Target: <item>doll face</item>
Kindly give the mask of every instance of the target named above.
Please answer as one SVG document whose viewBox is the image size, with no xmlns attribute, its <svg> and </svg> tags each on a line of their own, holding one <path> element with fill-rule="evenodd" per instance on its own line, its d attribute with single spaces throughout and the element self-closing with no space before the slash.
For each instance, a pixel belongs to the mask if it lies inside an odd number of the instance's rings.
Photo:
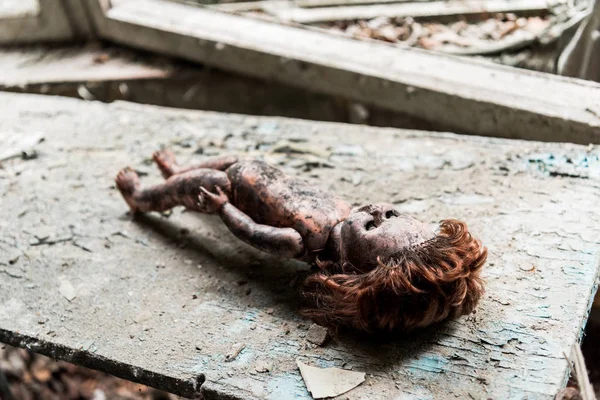
<svg viewBox="0 0 600 400">
<path fill-rule="evenodd" d="M 427 240 L 434 238 L 435 234 L 428 226 L 413 218 L 400 213 L 390 204 L 379 203 L 362 207 L 357 209 L 353 209 L 342 225 L 341 232 L 341 256 L 358 268 L 362 266 L 373 266 L 376 262 L 378 257 L 384 259 L 405 248 L 422 243 Z"/>
</svg>

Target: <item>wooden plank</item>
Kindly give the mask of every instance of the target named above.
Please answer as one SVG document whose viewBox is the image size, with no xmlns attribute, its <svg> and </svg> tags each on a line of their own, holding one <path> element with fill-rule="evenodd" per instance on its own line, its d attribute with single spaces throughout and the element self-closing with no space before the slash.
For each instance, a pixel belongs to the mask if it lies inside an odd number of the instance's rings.
<svg viewBox="0 0 600 400">
<path fill-rule="evenodd" d="M 259 11 L 272 6 L 282 5 L 292 7 L 311 8 L 331 6 L 363 5 L 370 4 L 405 3 L 406 2 L 415 2 L 415 0 L 292 0 L 265 0 L 261 1 L 238 2 L 228 3 L 223 3 L 211 5 L 207 5 L 206 7 L 212 9 L 229 12 Z M 432 1 L 430 0 L 416 0 L 417 1 Z"/>
<path fill-rule="evenodd" d="M 36 0 L 3 0 L 0 4 L 0 19 L 17 18 L 28 16 L 36 16 L 39 12 L 39 2 Z"/>
<path fill-rule="evenodd" d="M 567 141 L 585 144 L 600 142 L 600 84 L 510 68 L 489 63 L 457 58 L 414 49 L 402 49 L 383 43 L 362 42 L 346 38 L 167 2 L 145 0 L 133 8 L 126 4 L 109 10 L 106 18 L 100 20 L 99 31 L 104 38 L 123 44 L 180 57 L 241 74 L 277 81 L 321 93 L 338 96 L 412 116 L 429 122 L 437 129 L 472 134 L 549 141 Z"/>
<path fill-rule="evenodd" d="M 76 0 L 27 0 L 20 3 L 14 0 L 10 0 L 5 4 L 0 5 L 0 45 L 13 45 L 61 42 L 67 42 L 79 40 L 87 40 L 95 38 L 95 32 L 87 5 L 93 2 L 99 4 L 108 0 L 95 0 L 91 2 Z"/>
<path fill-rule="evenodd" d="M 310 365 L 340 367 L 367 372 L 367 382 L 347 394 L 350 399 L 437 398 L 551 399 L 566 381 L 567 365 L 563 353 L 580 339 L 597 282 L 600 247 L 600 148 L 321 123 L 284 119 L 172 110 L 122 103 L 106 104 L 40 96 L 0 94 L 0 133 L 23 138 L 23 144 L 36 144 L 41 134 L 46 139 L 35 147 L 39 158 L 4 162 L 0 174 L 0 340 L 187 396 L 201 393 L 207 400 L 229 396 L 238 399 L 310 399 L 296 366 L 296 358 Z M 289 282 L 301 282 L 305 266 L 264 255 L 235 240 L 217 219 L 176 210 L 168 218 L 154 215 L 133 219 L 125 215 L 126 206 L 112 183 L 117 169 L 128 164 L 147 175 L 142 178 L 147 185 L 161 180 L 158 171 L 147 163 L 149 155 L 163 144 L 172 147 L 182 164 L 211 155 L 238 153 L 260 156 L 317 186 L 337 192 L 355 204 L 390 200 L 401 210 L 432 224 L 449 217 L 464 219 L 491 250 L 484 272 L 488 290 L 475 314 L 397 341 L 372 343 L 343 335 L 322 348 L 309 345 L 305 336 L 309 322 L 298 317 L 299 295 Z M 301 141 L 330 155 L 289 155 L 272 152 L 279 140 Z M 231 362 L 224 361 L 235 343 L 245 343 L 245 349 Z M 256 372 L 259 361 L 273 365 L 269 373 Z M 204 156 L 193 153 L 202 147 Z"/>
<path fill-rule="evenodd" d="M 0 50 L 0 87 L 5 88 L 41 84 L 72 82 L 90 82 L 136 80 L 141 79 L 165 79 L 171 76 L 173 66 L 163 60 L 160 66 L 156 60 L 150 62 L 148 56 L 144 62 L 135 59 L 137 54 L 129 50 L 103 49 L 96 47 L 73 47 L 51 48 L 39 46 L 34 48 L 30 47 L 20 48 L 13 47 Z"/>
<path fill-rule="evenodd" d="M 379 17 L 411 17 L 415 18 L 432 17 L 449 17 L 468 16 L 509 12 L 519 13 L 524 12 L 533 12 L 542 13 L 548 10 L 547 0 L 524 0 L 517 2 L 509 0 L 462 1 L 444 1 L 355 6 L 337 7 L 326 7 L 307 9 L 295 7 L 283 7 L 277 10 L 276 16 L 285 21 L 292 21 L 300 23 L 312 23 L 361 19 L 369 19 Z"/>
<path fill-rule="evenodd" d="M 29 11 L 3 19 L 0 15 L 0 45 L 12 44 L 35 43 L 45 41 L 65 41 L 73 39 L 73 33 L 70 26 L 68 18 L 64 10 L 63 5 L 55 0 L 38 0 L 38 4 L 37 12 L 34 12 L 29 2 Z"/>
</svg>

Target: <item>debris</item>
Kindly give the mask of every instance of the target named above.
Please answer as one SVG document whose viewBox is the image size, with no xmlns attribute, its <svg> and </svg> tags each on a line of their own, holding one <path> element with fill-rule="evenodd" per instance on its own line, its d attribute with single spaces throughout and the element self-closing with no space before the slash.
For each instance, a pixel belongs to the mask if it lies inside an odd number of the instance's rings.
<svg viewBox="0 0 600 400">
<path fill-rule="evenodd" d="M 54 228 L 46 226 L 43 226 L 36 229 L 34 236 L 39 242 L 43 242 L 50 238 L 50 237 L 54 232 Z"/>
<path fill-rule="evenodd" d="M 229 352 L 226 356 L 226 361 L 230 362 L 236 359 L 238 355 L 242 352 L 246 345 L 243 343 L 235 343 L 231 348 Z"/>
<path fill-rule="evenodd" d="M 23 278 L 23 276 L 9 271 L 4 269 L 0 269 L 0 273 L 5 274 L 10 277 L 17 279 Z"/>
<path fill-rule="evenodd" d="M 72 284 L 67 280 L 62 279 L 59 289 L 60 294 L 64 297 L 70 302 L 76 298 L 76 291 Z"/>
<path fill-rule="evenodd" d="M 576 388 L 572 387 L 568 387 L 559 391 L 557 395 L 555 396 L 554 400 L 584 400 L 579 392 Z"/>
<path fill-rule="evenodd" d="M 342 144 L 335 147 L 332 152 L 333 155 L 344 156 L 359 156 L 364 154 L 365 152 L 364 148 L 360 145 L 346 144 Z"/>
<path fill-rule="evenodd" d="M 329 157 L 329 153 L 320 149 L 287 141 L 283 141 L 274 145 L 270 152 L 275 153 L 298 154 L 311 154 L 316 156 L 325 158 Z"/>
<path fill-rule="evenodd" d="M 322 368 L 310 366 L 298 360 L 296 362 L 308 390 L 315 399 L 330 397 L 335 397 L 345 393 L 356 387 L 365 381 L 365 373 L 345 370 L 337 368 Z"/>
<path fill-rule="evenodd" d="M 367 122 L 370 114 L 368 109 L 364 105 L 356 103 L 352 103 L 349 108 L 349 119 L 351 123 L 363 124 Z M 379 34 L 385 38 L 386 36 L 393 37 L 395 33 L 395 29 L 389 25 L 381 30 L 380 30 Z"/>
<path fill-rule="evenodd" d="M 140 324 L 140 323 L 151 319 L 153 316 L 151 312 L 146 310 L 147 311 L 143 311 L 135 316 L 133 320 L 134 320 L 135 323 Z"/>
<path fill-rule="evenodd" d="M 87 245 L 78 240 L 74 240 L 72 243 L 75 247 L 79 248 L 87 252 L 93 252 L 89 245 Z"/>
<path fill-rule="evenodd" d="M 261 373 L 268 372 L 272 371 L 272 365 L 270 362 L 263 360 L 259 360 L 256 364 L 255 368 L 257 372 Z"/>
<path fill-rule="evenodd" d="M 11 159 L 22 157 L 20 158 L 27 160 L 37 157 L 37 153 L 35 150 L 35 146 L 44 141 L 44 133 L 36 132 L 30 134 L 10 132 L 0 132 L 0 143 L 2 143 L 2 149 L 0 149 L 0 162 L 7 161 Z"/>
<path fill-rule="evenodd" d="M 528 264 L 526 265 L 521 265 L 520 264 L 519 269 L 526 272 L 533 272 L 536 270 L 536 266 L 532 264 Z"/>
<path fill-rule="evenodd" d="M 32 376 L 38 381 L 43 382 L 47 382 L 51 379 L 53 371 L 47 367 L 48 362 L 44 362 L 45 360 L 39 359 L 32 364 L 30 368 Z"/>
<path fill-rule="evenodd" d="M 91 350 L 93 345 L 94 345 L 94 341 L 92 340 L 85 340 L 80 347 L 80 349 L 85 351 L 89 351 Z"/>
<path fill-rule="evenodd" d="M 0 399 L 30 399 L 49 400 L 53 399 L 70 400 L 91 399 L 98 400 L 109 399 L 148 400 L 152 399 L 175 400 L 176 396 L 169 394 L 132 382 L 120 379 L 111 375 L 77 366 L 63 361 L 56 361 L 44 356 L 6 345 L 0 345 Z M 6 389 L 8 384 L 10 380 L 11 398 Z M 96 348 L 92 345 L 92 352 Z"/>
<path fill-rule="evenodd" d="M 578 343 L 574 343 L 571 348 L 571 352 L 570 359 L 565 353 L 564 355 L 567 360 L 570 368 L 572 366 L 577 383 L 580 398 L 586 400 L 594 400 L 596 399 L 594 390 L 590 382 L 588 372 L 583 354 Z M 577 400 L 578 397 L 564 397 L 565 400 Z"/>
<path fill-rule="evenodd" d="M 547 37 L 552 29 L 560 24 L 559 18 L 547 15 L 524 18 L 518 18 L 512 13 L 498 13 L 494 17 L 481 20 L 476 19 L 451 23 L 446 23 L 430 20 L 420 23 L 413 19 L 414 15 L 409 17 L 378 17 L 373 19 L 345 20 L 339 19 L 335 22 L 324 22 L 319 25 L 321 29 L 362 40 L 370 40 L 374 39 L 397 44 L 404 47 L 411 46 L 453 54 L 462 55 L 490 55 L 519 50 Z"/>
<path fill-rule="evenodd" d="M 279 126 L 279 123 L 276 121 L 266 121 L 268 122 L 263 122 L 258 125 L 255 130 L 258 134 L 263 135 L 271 135 L 276 133 Z"/>
<path fill-rule="evenodd" d="M 321 326 L 313 323 L 308 330 L 306 337 L 308 341 L 319 346 L 325 345 L 330 338 L 329 332 L 328 332 L 327 328 Z"/>
<path fill-rule="evenodd" d="M 110 60 L 110 57 L 108 53 L 99 53 L 93 57 L 93 62 L 96 64 L 103 64 Z"/>
<path fill-rule="evenodd" d="M 14 247 L 10 247 L 6 249 L 0 246 L 0 264 L 3 264 L 8 263 L 9 265 L 13 265 L 17 263 L 22 253 L 18 248 Z"/>
<path fill-rule="evenodd" d="M 120 236 L 126 238 L 130 238 L 130 236 L 128 232 L 126 231 L 118 231 L 111 234 L 114 236 Z"/>
<path fill-rule="evenodd" d="M 45 237 L 41 239 L 40 238 L 36 236 L 35 240 L 30 240 L 29 244 L 32 246 L 49 245 L 49 246 L 60 243 L 68 242 L 72 240 L 74 236 L 70 235 L 69 235 L 67 236 L 54 238 L 50 240 L 49 241 L 49 237 Z"/>
<path fill-rule="evenodd" d="M 478 16 L 509 12 L 533 12 L 543 13 L 547 11 L 548 5 L 545 0 L 522 0 L 517 2 L 502 0 L 486 0 L 481 2 L 446 2 L 440 1 L 418 2 L 410 2 L 395 4 L 383 4 L 362 6 L 322 7 L 305 9 L 301 8 L 290 8 L 274 10 L 273 14 L 281 20 L 308 24 L 321 22 L 332 21 L 366 19 L 389 17 L 401 17 L 424 18 L 470 16 Z M 380 21 L 377 25 L 382 26 Z M 367 26 L 368 29 L 373 29 Z"/>
</svg>

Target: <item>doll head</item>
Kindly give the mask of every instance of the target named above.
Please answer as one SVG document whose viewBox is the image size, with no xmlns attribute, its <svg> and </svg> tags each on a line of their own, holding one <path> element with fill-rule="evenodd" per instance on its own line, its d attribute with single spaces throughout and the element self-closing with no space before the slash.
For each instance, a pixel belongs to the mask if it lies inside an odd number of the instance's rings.
<svg viewBox="0 0 600 400">
<path fill-rule="evenodd" d="M 425 224 L 407 215 L 399 213 L 391 204 L 379 203 L 365 206 L 352 210 L 349 216 L 343 221 L 340 234 L 340 258 L 358 270 L 368 271 L 377 265 L 378 259 L 387 259 L 398 251 L 422 245 L 436 236 L 434 232 Z"/>
<path fill-rule="evenodd" d="M 323 271 L 311 275 L 306 281 L 305 294 L 311 305 L 304 314 L 325 325 L 344 326 L 372 333 L 381 332 L 407 331 L 441 321 L 449 317 L 457 317 L 472 312 L 483 292 L 483 282 L 479 276 L 487 256 L 487 249 L 470 234 L 465 223 L 454 220 L 442 221 L 437 234 L 422 223 L 395 210 L 389 204 L 375 204 L 353 210 L 341 227 L 340 240 L 340 260 L 336 262 L 317 262 Z"/>
</svg>

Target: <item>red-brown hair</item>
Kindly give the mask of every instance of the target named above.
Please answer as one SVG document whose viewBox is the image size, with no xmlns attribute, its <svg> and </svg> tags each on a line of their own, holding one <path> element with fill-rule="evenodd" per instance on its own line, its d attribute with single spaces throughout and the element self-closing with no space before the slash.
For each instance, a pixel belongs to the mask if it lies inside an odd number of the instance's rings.
<svg viewBox="0 0 600 400">
<path fill-rule="evenodd" d="M 322 271 L 309 276 L 305 282 L 304 294 L 310 305 L 302 313 L 321 324 L 336 327 L 348 327 L 370 333 L 385 333 L 410 330 L 432 324 L 446 319 L 472 313 L 484 290 L 480 273 L 487 257 L 487 249 L 469 232 L 465 223 L 457 220 L 443 220 L 440 225 L 440 232 L 435 238 L 415 247 L 405 249 L 385 260 L 379 259 L 376 266 L 364 273 L 365 269 L 355 267 L 347 262 L 317 262 Z"/>
</svg>

